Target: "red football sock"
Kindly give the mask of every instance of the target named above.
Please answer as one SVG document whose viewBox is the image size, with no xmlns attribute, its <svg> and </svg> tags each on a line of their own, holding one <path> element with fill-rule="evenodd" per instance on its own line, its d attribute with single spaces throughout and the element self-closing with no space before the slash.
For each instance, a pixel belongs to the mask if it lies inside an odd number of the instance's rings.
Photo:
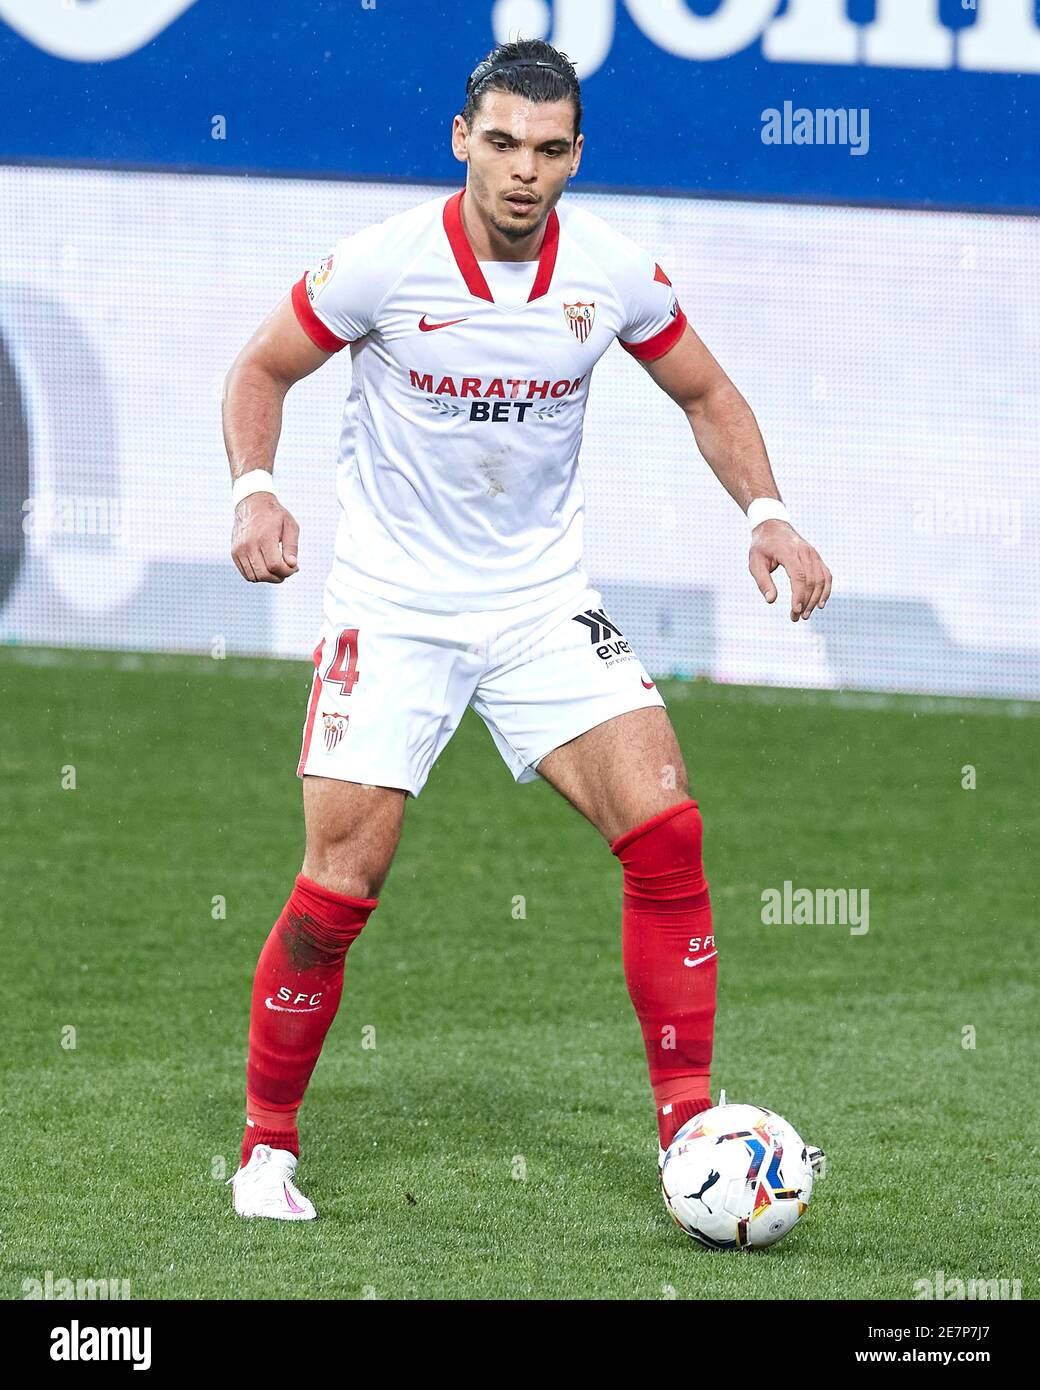
<svg viewBox="0 0 1040 1390">
<path fill-rule="evenodd" d="M 658 814 L 619 837 L 609 846 L 624 867 L 622 930 L 624 968 L 629 992 L 642 1029 L 658 1120 L 660 1143 L 665 1148 L 686 1119 L 711 1105 L 709 1086 L 716 998 L 717 964 L 709 895 L 701 858 L 702 824 L 697 802 L 689 799 Z"/>
<path fill-rule="evenodd" d="M 246 1164 L 256 1144 L 264 1143 L 299 1154 L 296 1117 L 326 1034 L 340 1003 L 346 951 L 359 934 L 378 900 L 352 897 L 332 892 L 301 875 L 260 954 L 253 987 L 247 1071 L 247 1116 L 241 1159 Z"/>
</svg>

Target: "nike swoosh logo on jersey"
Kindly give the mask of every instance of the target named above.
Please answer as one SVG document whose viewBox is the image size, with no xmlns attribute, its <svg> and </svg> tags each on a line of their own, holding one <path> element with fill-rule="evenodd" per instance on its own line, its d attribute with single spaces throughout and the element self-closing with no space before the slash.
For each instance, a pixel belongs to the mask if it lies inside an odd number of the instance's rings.
<svg viewBox="0 0 1040 1390">
<path fill-rule="evenodd" d="M 655 683 L 651 681 L 647 681 L 641 678 L 641 683 L 645 689 L 650 689 L 654 688 Z"/>
<path fill-rule="evenodd" d="M 273 1002 L 273 997 L 268 997 L 265 1001 L 266 1007 L 270 1010 L 275 1011 L 295 1013 L 314 1012 L 320 1010 L 320 1005 L 308 1008 L 288 1008 L 278 1005 Z"/>
<path fill-rule="evenodd" d="M 419 327 L 420 331 L 427 332 L 460 323 L 466 321 L 467 316 L 453 320 L 435 323 L 428 322 L 425 313 L 419 322 Z"/>
</svg>

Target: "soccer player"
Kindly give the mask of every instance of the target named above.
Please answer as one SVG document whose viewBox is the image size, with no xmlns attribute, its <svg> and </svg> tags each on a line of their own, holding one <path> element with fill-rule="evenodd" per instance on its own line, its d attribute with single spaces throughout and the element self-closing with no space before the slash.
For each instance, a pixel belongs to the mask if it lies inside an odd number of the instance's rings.
<svg viewBox="0 0 1040 1390">
<path fill-rule="evenodd" d="M 466 166 L 466 186 L 345 238 L 295 285 L 248 342 L 226 378 L 225 437 L 234 483 L 233 559 L 247 582 L 280 584 L 297 570 L 298 526 L 277 499 L 272 478 L 284 397 L 292 385 L 349 347 L 352 367 L 338 474 L 339 523 L 299 760 L 306 828 L 303 868 L 260 956 L 253 988 L 242 1165 L 231 1182 L 238 1213 L 295 1221 L 314 1217 L 314 1207 L 296 1186 L 298 1109 L 341 997 L 346 953 L 375 907 L 400 837 L 406 799 L 417 796 L 468 705 L 478 711 L 517 782 L 546 779 L 597 828 L 623 866 L 622 949 L 627 985 L 644 1037 L 662 1149 L 686 1120 L 708 1106 L 718 956 L 701 853 L 702 825 L 663 699 L 584 572 L 579 451 L 591 369 L 616 338 L 687 415 L 699 450 L 751 524 L 750 570 L 767 603 L 778 597 L 771 574 L 782 566 L 791 581 L 791 620 L 805 620 L 829 598 L 832 576 L 787 519 L 752 411 L 686 320 L 664 268 L 590 211 L 559 200 L 583 153 L 581 89 L 567 57 L 540 40 L 497 47 L 473 72 L 451 135 L 454 156 Z"/>
</svg>

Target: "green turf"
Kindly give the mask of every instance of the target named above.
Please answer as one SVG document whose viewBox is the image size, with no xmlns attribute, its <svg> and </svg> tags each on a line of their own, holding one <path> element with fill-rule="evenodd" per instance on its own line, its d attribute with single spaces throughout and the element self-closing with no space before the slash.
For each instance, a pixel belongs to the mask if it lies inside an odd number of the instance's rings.
<svg viewBox="0 0 1040 1390">
<path fill-rule="evenodd" d="M 545 785 L 515 787 L 478 720 L 470 715 L 407 814 L 403 842 L 377 912 L 348 960 L 346 995 L 303 1112 L 302 1184 L 323 1216 L 316 1224 L 242 1223 L 219 1177 L 237 1164 L 250 981 L 257 953 L 300 865 L 301 821 L 294 768 L 308 676 L 301 665 L 8 651 L 0 655 L 4 718 L 5 1148 L 0 1296 L 21 1298 L 25 1278 L 127 1278 L 137 1298 L 910 1297 L 918 1278 L 1021 1278 L 1024 1298 L 1037 1297 L 1036 775 L 1040 737 L 1036 706 L 859 699 L 681 684 L 663 686 L 703 813 L 721 956 L 715 1084 L 782 1112 L 830 1157 L 809 1214 L 784 1244 L 757 1255 L 707 1254 L 688 1242 L 667 1218 L 657 1188 L 655 1131 L 638 1031 L 626 995 L 619 954 L 619 867 L 595 832 Z M 870 889 L 870 930 L 761 924 L 760 892 L 783 883 Z M 961 789 L 961 767 L 976 766 L 977 790 Z M 213 895 L 227 899 L 226 921 L 212 918 Z M 63 766 L 75 766 L 76 790 L 61 789 Z M 513 919 L 513 895 L 526 897 L 526 920 Z"/>
</svg>

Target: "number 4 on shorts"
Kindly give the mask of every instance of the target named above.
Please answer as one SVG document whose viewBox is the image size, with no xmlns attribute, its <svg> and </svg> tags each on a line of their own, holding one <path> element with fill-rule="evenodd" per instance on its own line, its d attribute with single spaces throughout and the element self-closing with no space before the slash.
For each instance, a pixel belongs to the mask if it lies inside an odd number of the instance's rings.
<svg viewBox="0 0 1040 1390">
<path fill-rule="evenodd" d="M 349 696 L 359 677 L 357 669 L 357 647 L 358 629 L 344 629 L 339 634 L 334 656 L 325 678 L 325 684 L 338 684 L 343 695 Z"/>
</svg>

